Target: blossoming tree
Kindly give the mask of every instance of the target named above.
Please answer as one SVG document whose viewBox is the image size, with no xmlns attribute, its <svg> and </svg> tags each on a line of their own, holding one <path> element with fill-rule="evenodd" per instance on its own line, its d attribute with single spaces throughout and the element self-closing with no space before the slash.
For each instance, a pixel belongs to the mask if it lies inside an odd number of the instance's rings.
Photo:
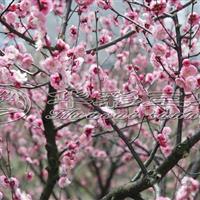
<svg viewBox="0 0 200 200">
<path fill-rule="evenodd" d="M 198 11 L 197 0 L 46 0 L 12 0 L 0 5 L 1 42 L 0 53 L 0 199 L 25 200 L 46 200 L 50 199 L 61 200 L 112 200 L 135 199 L 177 200 L 198 199 L 200 186 L 198 179 L 200 170 L 199 143 L 200 138 L 199 115 L 200 62 L 199 58 L 200 52 L 200 15 Z"/>
</svg>

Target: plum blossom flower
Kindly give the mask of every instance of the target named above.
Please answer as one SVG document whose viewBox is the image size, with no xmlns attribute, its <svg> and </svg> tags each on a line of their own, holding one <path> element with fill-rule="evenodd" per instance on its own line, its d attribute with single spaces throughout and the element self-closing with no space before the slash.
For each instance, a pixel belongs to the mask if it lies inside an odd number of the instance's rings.
<svg viewBox="0 0 200 200">
<path fill-rule="evenodd" d="M 138 66 L 141 68 L 139 69 L 143 69 L 146 68 L 148 63 L 147 59 L 144 55 L 138 54 L 137 57 L 132 60 L 133 64 Z"/>
<path fill-rule="evenodd" d="M 59 179 L 58 184 L 60 188 L 63 188 L 69 185 L 71 182 L 68 178 L 67 176 L 63 176 Z"/>
<path fill-rule="evenodd" d="M 168 136 L 171 132 L 172 131 L 170 127 L 164 127 L 162 131 L 163 134 Z"/>
<path fill-rule="evenodd" d="M 103 73 L 101 67 L 97 67 L 97 65 L 96 64 L 92 64 L 89 69 L 89 72 L 94 75 L 102 74 Z"/>
<path fill-rule="evenodd" d="M 1 3 L 0 4 L 0 11 L 3 11 L 5 6 Z"/>
<path fill-rule="evenodd" d="M 172 96 L 172 95 L 174 91 L 173 87 L 169 85 L 168 85 L 164 87 L 163 90 L 163 94 L 167 96 Z"/>
<path fill-rule="evenodd" d="M 52 0 L 40 0 L 40 6 L 38 3 L 36 4 L 41 12 L 42 12 L 42 14 L 46 15 L 50 13 L 48 12 L 51 12 L 53 8 Z"/>
<path fill-rule="evenodd" d="M 61 85 L 62 76 L 58 73 L 54 73 L 56 74 L 52 74 L 50 77 L 50 80 L 51 86 L 55 88 L 55 89 L 59 89 Z"/>
<path fill-rule="evenodd" d="M 76 38 L 78 33 L 77 27 L 73 25 L 72 25 L 69 30 L 70 35 L 72 38 Z"/>
<path fill-rule="evenodd" d="M 153 80 L 154 82 L 154 77 L 152 73 L 148 73 L 145 77 L 145 82 L 152 84 Z"/>
<path fill-rule="evenodd" d="M 157 141 L 159 144 L 163 153 L 167 156 L 170 154 L 171 150 L 171 146 L 169 144 L 169 140 L 168 135 L 164 134 L 162 133 L 164 132 L 160 133 L 156 136 Z"/>
<path fill-rule="evenodd" d="M 5 175 L 1 175 L 0 178 L 0 185 L 1 189 L 3 187 L 7 188 L 5 187 L 9 187 L 9 180 Z"/>
<path fill-rule="evenodd" d="M 84 58 L 80 57 L 76 58 L 74 61 L 74 65 L 72 67 L 72 71 L 74 72 L 78 72 L 76 71 L 80 70 L 81 67 L 84 62 Z"/>
<path fill-rule="evenodd" d="M 38 118 L 37 120 L 36 118 L 33 122 L 33 127 L 43 129 L 43 124 L 42 119 Z"/>
<path fill-rule="evenodd" d="M 147 101 L 143 103 L 139 105 L 140 106 L 136 109 L 140 117 L 147 116 L 151 116 L 149 115 L 153 114 L 154 110 L 154 106 L 151 102 Z"/>
<path fill-rule="evenodd" d="M 23 112 L 17 112 L 11 109 L 10 114 L 10 118 L 15 121 L 16 120 L 22 119 L 21 118 L 25 115 L 24 114 Z"/>
<path fill-rule="evenodd" d="M 11 45 L 11 46 L 5 48 L 5 54 L 7 59 L 11 59 L 12 60 L 16 59 L 19 54 L 19 52 L 15 47 Z"/>
<path fill-rule="evenodd" d="M 106 158 L 107 155 L 105 151 L 97 149 L 95 149 L 92 153 L 93 156 L 97 158 Z"/>
<path fill-rule="evenodd" d="M 27 180 L 31 181 L 33 177 L 33 173 L 30 171 L 29 170 L 26 174 L 26 176 Z"/>
<path fill-rule="evenodd" d="M 128 11 L 130 12 L 125 13 L 125 17 L 126 17 L 132 20 L 137 20 L 138 18 L 138 13 L 135 11 Z M 130 20 L 125 19 L 125 23 L 128 25 L 132 23 Z"/>
<path fill-rule="evenodd" d="M 97 5 L 101 8 L 106 10 L 110 8 L 111 6 L 111 0 L 97 0 Z"/>
<path fill-rule="evenodd" d="M 186 78 L 185 85 L 185 90 L 187 91 L 191 91 L 197 88 L 197 83 L 198 85 L 196 77 L 192 76 L 190 76 Z"/>
<path fill-rule="evenodd" d="M 195 76 L 197 73 L 198 72 L 196 67 L 193 65 L 186 66 L 188 65 L 184 66 L 183 66 L 181 70 L 180 75 L 185 78 L 189 77 L 190 76 Z"/>
<path fill-rule="evenodd" d="M 102 114 L 98 120 L 98 123 L 103 127 L 110 128 L 111 126 L 109 120 L 110 116 L 111 118 L 110 113 L 106 113 L 106 111 L 103 116 Z"/>
<path fill-rule="evenodd" d="M 91 98 L 97 100 L 95 99 L 100 99 L 101 97 L 101 96 L 100 92 L 95 90 L 96 91 L 93 91 L 90 95 Z"/>
<path fill-rule="evenodd" d="M 152 33 L 155 39 L 162 40 L 167 38 L 167 36 L 166 32 L 162 26 L 163 25 L 157 24 L 153 26 L 153 28 Z"/>
<path fill-rule="evenodd" d="M 10 187 L 13 189 L 15 189 L 19 187 L 19 182 L 15 177 L 11 177 L 9 180 Z"/>
<path fill-rule="evenodd" d="M 84 57 L 85 53 L 86 45 L 85 43 L 80 43 L 80 44 L 76 46 L 77 47 L 73 49 L 74 53 L 76 56 L 77 57 Z"/>
<path fill-rule="evenodd" d="M 26 53 L 25 56 L 24 54 L 21 62 L 22 67 L 26 68 L 30 67 L 33 63 L 33 56 L 32 58 L 31 54 Z"/>
<path fill-rule="evenodd" d="M 186 87 L 185 86 L 185 80 L 182 78 L 176 78 L 175 81 L 178 86 L 182 88 Z"/>
<path fill-rule="evenodd" d="M 3 83 L 8 82 L 9 79 L 12 79 L 12 77 L 9 70 L 7 68 L 3 67 L 0 67 L 0 82 Z M 4 66 L 6 66 L 5 64 Z M 1 59 L 0 61 L 1 62 Z M 1 66 L 1 64 L 0 65 Z"/>
<path fill-rule="evenodd" d="M 51 57 L 49 57 L 47 58 L 40 63 L 43 68 L 47 70 L 47 71 L 51 73 L 58 72 L 59 70 L 59 68 L 61 65 L 60 61 L 58 59 Z"/>
<path fill-rule="evenodd" d="M 185 176 L 181 181 L 181 185 L 176 194 L 175 200 L 179 200 L 192 199 L 199 190 L 199 185 L 200 187 L 199 181 L 196 180 L 191 177 Z"/>
<path fill-rule="evenodd" d="M 126 163 L 132 159 L 132 155 L 129 153 L 125 153 L 122 157 L 122 161 Z"/>
<path fill-rule="evenodd" d="M 167 5 L 166 0 L 159 0 L 155 1 L 151 1 L 150 7 L 152 12 L 156 14 L 156 15 L 164 13 L 166 11 Z"/>
<path fill-rule="evenodd" d="M 18 187 L 15 191 L 15 195 L 18 199 L 23 200 L 32 200 L 31 196 L 28 194 L 24 192 L 22 192 Z"/>
<path fill-rule="evenodd" d="M 188 67 L 191 63 L 189 59 L 184 59 L 182 63 L 184 67 L 185 66 Z"/>
<path fill-rule="evenodd" d="M 84 128 L 84 134 L 88 137 L 90 137 L 94 130 L 94 126 L 92 125 L 86 125 Z"/>
<path fill-rule="evenodd" d="M 45 29 L 46 19 L 45 15 L 41 12 L 40 12 L 37 10 L 33 10 L 31 13 L 30 17 L 28 19 L 28 27 L 34 29 L 39 28 L 37 29 L 43 30 Z"/>
<path fill-rule="evenodd" d="M 36 51 L 39 51 L 41 48 L 42 50 L 42 48 L 44 44 L 43 39 L 39 37 L 38 38 L 35 44 L 36 48 Z"/>
<path fill-rule="evenodd" d="M 191 13 L 190 13 L 188 17 L 188 23 L 194 25 L 198 25 L 200 22 L 200 15 L 195 12 Z"/>
<path fill-rule="evenodd" d="M 167 139 L 165 135 L 161 133 L 159 134 L 158 134 L 156 138 L 157 138 L 157 140 L 161 147 L 167 147 Z"/>
<path fill-rule="evenodd" d="M 28 116 L 27 117 L 26 119 L 28 123 L 33 123 L 33 122 L 36 118 L 36 116 L 32 114 Z"/>
<path fill-rule="evenodd" d="M 109 29 L 110 30 L 112 25 L 110 17 L 106 17 L 108 16 L 104 17 L 103 16 L 100 18 L 100 23 L 101 21 L 102 25 L 106 27 L 106 29 Z"/>
<path fill-rule="evenodd" d="M 158 68 L 156 69 L 160 68 L 161 65 L 160 62 L 159 63 L 157 58 L 158 58 L 154 53 L 152 53 L 150 59 L 150 61 L 154 68 Z M 162 60 L 159 56 L 159 59 L 163 62 L 163 58 Z"/>
<path fill-rule="evenodd" d="M 193 76 L 190 76 L 185 79 L 183 78 L 176 78 L 175 81 L 178 86 L 182 88 L 187 92 L 190 92 L 194 90 L 198 87 L 198 83 L 197 79 L 198 80 L 197 78 Z"/>
<path fill-rule="evenodd" d="M 68 47 L 70 46 L 61 39 L 58 39 L 56 42 L 56 46 L 59 51 L 64 51 L 62 50 L 68 51 L 70 47 Z"/>
<path fill-rule="evenodd" d="M 167 48 L 166 47 L 164 44 L 155 44 L 153 47 L 153 51 L 156 56 L 164 56 L 166 53 Z"/>
<path fill-rule="evenodd" d="M 19 7 L 21 11 L 26 12 L 30 11 L 31 5 L 31 1 L 29 0 L 23 0 L 19 3 Z"/>
<path fill-rule="evenodd" d="M 17 16 L 16 13 L 12 12 L 8 12 L 5 16 L 6 22 L 9 24 L 14 24 L 16 20 Z"/>
<path fill-rule="evenodd" d="M 102 45 L 108 43 L 111 39 L 111 37 L 107 34 L 102 34 L 101 36 L 100 34 L 99 41 L 100 45 Z"/>
<path fill-rule="evenodd" d="M 62 16 L 62 15 L 64 11 L 64 6 L 65 8 L 64 3 L 64 1 L 61 1 L 53 0 L 53 10 L 56 15 L 61 16 Z"/>
</svg>

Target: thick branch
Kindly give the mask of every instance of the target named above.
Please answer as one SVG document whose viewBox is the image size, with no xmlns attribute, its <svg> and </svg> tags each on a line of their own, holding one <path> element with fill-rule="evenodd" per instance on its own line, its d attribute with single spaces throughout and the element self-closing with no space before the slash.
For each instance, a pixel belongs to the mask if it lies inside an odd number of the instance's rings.
<svg viewBox="0 0 200 200">
<path fill-rule="evenodd" d="M 47 116 L 49 116 L 54 107 L 54 103 L 50 104 L 48 104 L 49 101 L 54 102 L 54 101 L 56 94 L 56 90 L 50 85 L 49 84 L 49 89 L 46 107 L 45 108 L 42 114 L 42 118 L 44 126 L 44 132 L 46 140 L 46 146 L 48 162 L 48 169 L 47 167 L 48 173 L 48 178 L 45 186 L 40 198 L 40 200 L 48 200 L 51 195 L 53 191 L 53 189 L 59 177 L 59 158 L 58 151 L 56 143 L 56 138 L 55 140 L 56 133 L 54 125 L 52 119 L 48 119 Z"/>
<path fill-rule="evenodd" d="M 138 181 L 137 182 L 129 183 L 116 189 L 112 191 L 101 199 L 102 200 L 110 200 L 112 199 L 119 200 L 123 199 L 127 197 L 132 197 L 136 196 L 141 192 L 151 187 L 156 183 L 162 180 L 163 177 L 187 154 L 188 154 L 190 150 L 200 139 L 200 131 L 194 135 L 190 138 L 187 139 L 183 142 L 176 146 L 176 147 L 172 152 L 166 159 L 161 166 L 156 169 L 153 176 L 149 177 L 150 176 L 146 176 Z"/>
<path fill-rule="evenodd" d="M 178 17 L 177 15 L 174 15 L 173 20 L 174 20 L 176 35 L 177 48 L 176 48 L 178 59 L 178 72 L 180 75 L 180 70 L 181 72 L 183 58 L 182 57 L 182 42 L 180 30 L 180 26 L 179 22 Z M 176 144 L 179 144 L 181 142 L 182 138 L 182 134 L 183 120 L 184 120 L 183 118 L 179 118 L 178 121 L 177 131 Z M 184 89 L 182 88 L 180 88 L 180 94 L 179 103 L 179 107 L 180 113 L 183 113 L 184 111 L 184 96 L 185 98 Z"/>
</svg>

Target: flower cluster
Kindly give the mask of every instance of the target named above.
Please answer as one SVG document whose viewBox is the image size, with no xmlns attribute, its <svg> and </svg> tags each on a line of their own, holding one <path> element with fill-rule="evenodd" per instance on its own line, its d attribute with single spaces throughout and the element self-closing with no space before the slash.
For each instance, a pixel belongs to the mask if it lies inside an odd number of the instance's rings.
<svg viewBox="0 0 200 200">
<path fill-rule="evenodd" d="M 181 185 L 176 194 L 176 198 L 174 199 L 179 200 L 191 199 L 194 198 L 195 194 L 199 191 L 199 185 L 200 187 L 199 181 L 196 180 L 191 177 L 189 177 L 185 176 L 181 181 Z"/>
</svg>

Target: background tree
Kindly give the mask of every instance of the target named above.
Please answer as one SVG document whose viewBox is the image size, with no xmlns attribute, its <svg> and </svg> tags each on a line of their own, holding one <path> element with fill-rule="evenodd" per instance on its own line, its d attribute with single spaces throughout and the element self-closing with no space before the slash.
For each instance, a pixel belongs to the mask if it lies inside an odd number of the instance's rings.
<svg viewBox="0 0 200 200">
<path fill-rule="evenodd" d="M 1 41 L 0 54 L 0 127 L 0 199 L 26 200 L 35 199 L 46 200 L 50 199 L 63 200 L 95 200 L 151 199 L 162 200 L 176 199 L 174 200 L 199 199 L 199 185 L 198 177 L 200 169 L 199 148 L 200 133 L 199 128 L 199 95 L 200 79 L 199 70 L 200 62 L 199 58 L 200 52 L 200 16 L 196 0 L 183 1 L 179 0 L 125 0 L 121 1 L 101 0 L 14 0 L 0 4 Z"/>
</svg>

